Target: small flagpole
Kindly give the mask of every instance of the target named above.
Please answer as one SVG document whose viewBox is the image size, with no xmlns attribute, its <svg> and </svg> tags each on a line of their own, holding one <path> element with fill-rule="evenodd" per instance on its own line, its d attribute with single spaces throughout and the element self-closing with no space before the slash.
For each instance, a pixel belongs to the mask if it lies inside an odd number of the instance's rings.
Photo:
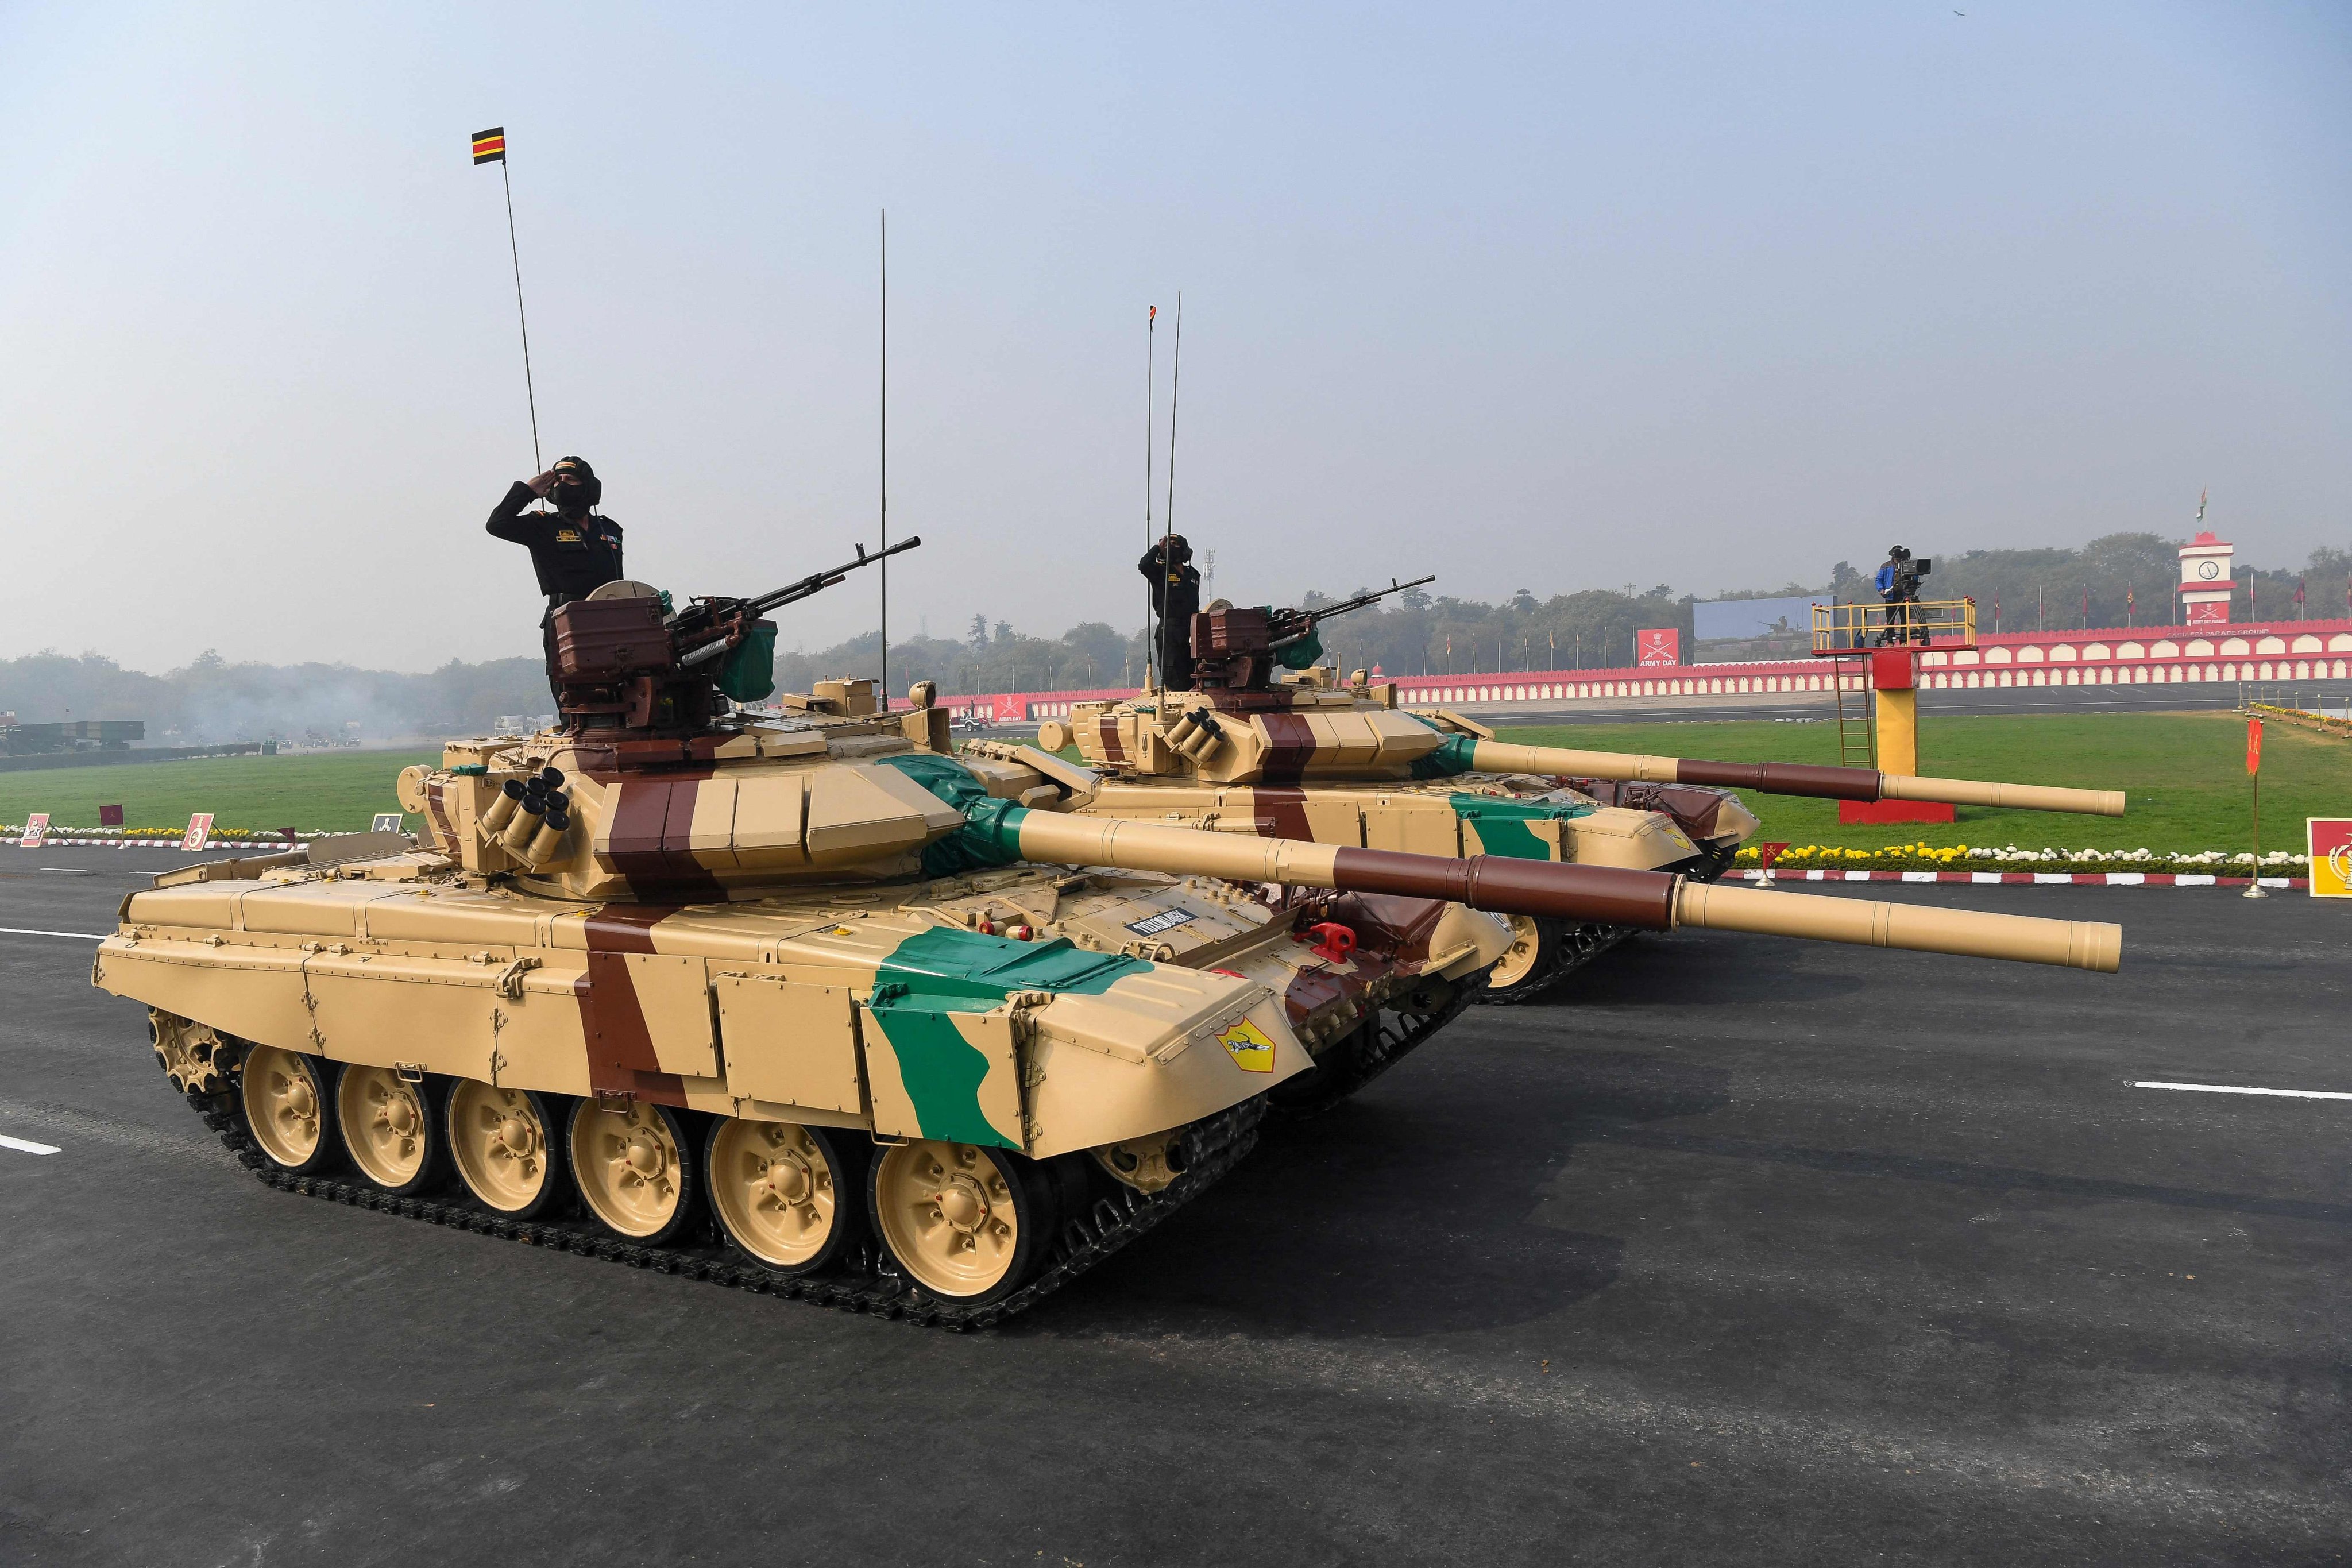
<svg viewBox="0 0 2352 1568">
<path fill-rule="evenodd" d="M 1150 557 L 1152 542 L 1152 499 L 1151 492 L 1156 386 L 1155 361 L 1156 335 L 1156 305 L 1150 307 L 1147 324 L 1147 455 L 1145 480 L 1146 508 L 1146 558 Z M 1147 578 L 1147 599 L 1144 629 L 1146 671 L 1143 688 L 1147 690 L 1157 689 L 1154 676 L 1156 655 L 1155 619 L 1150 580 Z"/>
<path fill-rule="evenodd" d="M 879 431 L 880 451 L 879 533 L 882 549 L 887 550 L 887 209 L 880 210 L 880 363 Z M 880 711 L 887 715 L 889 710 L 889 690 L 887 626 L 887 556 L 879 563 L 881 657 Z"/>
<path fill-rule="evenodd" d="M 524 310 L 522 287 L 520 273 L 519 250 L 512 205 L 510 178 L 508 161 L 502 151 L 499 162 L 509 226 L 510 251 L 518 299 L 518 314 L 526 374 L 526 385 L 534 453 L 533 474 L 543 472 L 540 437 L 536 421 L 535 395 L 529 351 L 527 320 Z"/>
<path fill-rule="evenodd" d="M 2261 859 L 2259 845 L 2259 753 L 2258 750 L 2261 721 L 2257 719 L 2250 721 L 2249 760 L 2254 764 L 2250 770 L 2252 776 L 2252 824 L 2254 860 L 2248 888 L 2242 897 L 2249 899 L 2263 899 L 2271 896 L 2261 887 Z"/>
</svg>

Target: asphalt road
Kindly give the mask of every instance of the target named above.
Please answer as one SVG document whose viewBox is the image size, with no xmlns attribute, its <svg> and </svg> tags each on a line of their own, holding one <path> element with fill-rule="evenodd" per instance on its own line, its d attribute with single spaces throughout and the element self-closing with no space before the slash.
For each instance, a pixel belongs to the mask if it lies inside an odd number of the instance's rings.
<svg viewBox="0 0 2352 1568">
<path fill-rule="evenodd" d="M 1181 1215 L 1007 1331 L 951 1338 L 273 1193 L 234 1166 L 169 1090 L 144 1046 L 141 1009 L 89 988 L 87 942 L 0 934 L 0 1135 L 59 1146 L 47 1157 L 1 1147 L 0 1562 L 14 1563 L 2324 1563 L 2352 1553 L 2352 1103 L 2135 1089 L 2138 1079 L 2346 1091 L 2347 909 L 2189 889 L 1871 889 L 1874 894 L 2126 923 L 2126 971 L 2116 977 L 1693 932 L 1635 941 L 1561 1005 L 1477 1012 L 1339 1112 L 1277 1130 L 1243 1168 Z M 109 852 L 0 852 L 0 927 L 96 932 L 136 879 Z"/>
</svg>

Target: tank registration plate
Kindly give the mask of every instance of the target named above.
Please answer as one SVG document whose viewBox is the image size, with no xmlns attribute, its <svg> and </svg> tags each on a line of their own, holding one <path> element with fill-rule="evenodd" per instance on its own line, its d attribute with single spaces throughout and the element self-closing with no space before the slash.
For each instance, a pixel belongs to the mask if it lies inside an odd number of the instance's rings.
<svg viewBox="0 0 2352 1568">
<path fill-rule="evenodd" d="M 1170 908 L 1140 920 L 1126 923 L 1125 928 L 1139 936 L 1151 936 L 1192 921 L 1196 917 L 1192 911 L 1178 908 Z"/>
<path fill-rule="evenodd" d="M 1273 1041 L 1245 1018 L 1221 1031 L 1217 1037 L 1229 1052 L 1237 1065 L 1245 1071 L 1272 1072 L 1274 1065 L 1275 1046 Z"/>
</svg>

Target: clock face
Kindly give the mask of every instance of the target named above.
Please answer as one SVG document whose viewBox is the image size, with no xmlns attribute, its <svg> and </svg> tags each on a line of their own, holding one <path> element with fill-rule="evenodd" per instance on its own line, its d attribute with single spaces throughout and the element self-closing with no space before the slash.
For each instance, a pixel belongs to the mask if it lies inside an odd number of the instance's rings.
<svg viewBox="0 0 2352 1568">
<path fill-rule="evenodd" d="M 2218 563 L 2210 559 L 2200 563 L 2197 569 L 2200 577 L 2206 580 L 2211 580 L 2218 577 L 2220 571 Z"/>
</svg>

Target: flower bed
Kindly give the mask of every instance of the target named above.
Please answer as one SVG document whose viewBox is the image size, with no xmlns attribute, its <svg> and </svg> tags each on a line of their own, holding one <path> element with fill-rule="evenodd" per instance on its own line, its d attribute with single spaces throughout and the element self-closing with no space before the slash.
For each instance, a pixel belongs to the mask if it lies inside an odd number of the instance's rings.
<svg viewBox="0 0 2352 1568">
<path fill-rule="evenodd" d="M 2122 850 L 2024 848 L 2013 844 L 1999 847 L 1959 846 L 1938 847 L 1920 843 L 1864 849 L 1833 846 L 1792 846 L 1775 858 L 1774 869 L 1802 870 L 1971 871 L 2126 871 L 2189 874 L 2247 873 L 2257 862 L 2253 853 L 2209 850 L 2193 853 L 2158 852 L 2144 848 Z M 2281 850 L 2262 855 L 2259 864 L 2268 872 L 2307 865 L 2307 856 Z M 1738 850 L 1734 863 L 1743 868 L 1761 865 L 1759 847 L 1751 844 Z"/>
</svg>

